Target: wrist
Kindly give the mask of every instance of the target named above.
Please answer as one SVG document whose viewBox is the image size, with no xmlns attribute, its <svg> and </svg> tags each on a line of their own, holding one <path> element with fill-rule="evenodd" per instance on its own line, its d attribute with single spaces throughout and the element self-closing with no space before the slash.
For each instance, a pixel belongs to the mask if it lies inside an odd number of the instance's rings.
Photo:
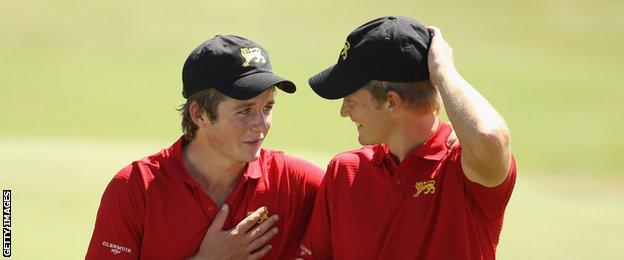
<svg viewBox="0 0 624 260">
<path fill-rule="evenodd" d="M 448 64 L 437 64 L 434 66 L 432 66 L 432 70 L 430 72 L 431 81 L 436 85 L 439 85 L 450 78 L 454 77 L 458 73 L 455 67 L 452 63 Z"/>
</svg>

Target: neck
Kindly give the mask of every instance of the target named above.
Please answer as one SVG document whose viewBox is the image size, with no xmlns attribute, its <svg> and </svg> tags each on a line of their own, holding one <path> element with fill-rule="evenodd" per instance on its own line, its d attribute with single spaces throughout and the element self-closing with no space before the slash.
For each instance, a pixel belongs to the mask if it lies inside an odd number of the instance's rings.
<svg viewBox="0 0 624 260">
<path fill-rule="evenodd" d="M 209 143 L 204 142 L 199 138 L 196 137 L 184 147 L 183 158 L 184 164 L 192 178 L 200 184 L 205 192 L 216 202 L 224 202 L 226 198 L 237 183 L 244 169 L 246 163 L 242 162 L 235 162 L 225 158 L 214 150 Z"/>
<path fill-rule="evenodd" d="M 403 120 L 399 120 L 400 124 L 396 127 L 394 132 L 390 134 L 386 143 L 388 148 L 395 160 L 399 163 L 405 159 L 406 155 L 421 145 L 434 134 L 437 129 L 440 122 L 435 114 L 427 114 L 423 115 L 421 114 L 414 113 L 410 114 L 407 114 Z"/>
</svg>

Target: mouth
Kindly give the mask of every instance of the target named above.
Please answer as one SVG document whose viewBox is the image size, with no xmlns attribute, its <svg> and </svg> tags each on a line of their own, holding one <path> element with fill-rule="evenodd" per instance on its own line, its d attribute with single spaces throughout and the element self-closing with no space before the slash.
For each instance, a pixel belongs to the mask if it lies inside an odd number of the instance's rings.
<svg viewBox="0 0 624 260">
<path fill-rule="evenodd" d="M 262 142 L 264 138 L 258 138 L 260 139 L 255 139 L 247 141 L 242 142 L 250 146 L 255 147 L 259 147 Z"/>
<path fill-rule="evenodd" d="M 356 123 L 357 130 L 362 130 L 360 129 L 364 126 L 362 124 L 358 123 Z"/>
</svg>

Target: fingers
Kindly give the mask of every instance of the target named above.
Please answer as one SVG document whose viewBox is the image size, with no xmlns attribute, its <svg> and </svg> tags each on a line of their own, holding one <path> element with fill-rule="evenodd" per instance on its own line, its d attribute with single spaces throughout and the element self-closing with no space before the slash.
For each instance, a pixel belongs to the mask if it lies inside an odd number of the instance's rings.
<svg viewBox="0 0 624 260">
<path fill-rule="evenodd" d="M 249 259 L 259 259 L 263 257 L 265 255 L 271 250 L 272 246 L 270 245 L 266 245 L 261 249 L 251 253 L 248 258 Z"/>
<path fill-rule="evenodd" d="M 249 251 L 253 251 L 263 246 L 264 245 L 273 237 L 278 233 L 278 228 L 274 227 L 268 231 L 263 234 L 258 238 L 254 240 L 248 245 L 248 249 Z"/>
<path fill-rule="evenodd" d="M 266 216 L 266 215 L 268 211 L 267 207 L 263 206 L 264 207 L 261 207 L 251 214 L 244 219 L 237 225 L 235 229 L 236 229 L 241 233 L 245 233 L 254 226 L 258 223 L 263 215 Z"/>
<path fill-rule="evenodd" d="M 214 220 L 208 230 L 209 232 L 213 232 L 222 231 L 223 226 L 227 218 L 229 211 L 229 207 L 227 204 L 223 204 L 223 205 L 220 210 L 217 214 Z"/>
<path fill-rule="evenodd" d="M 279 218 L 277 215 L 273 215 L 261 223 L 251 229 L 248 233 L 251 239 L 254 239 L 258 237 L 263 234 L 277 222 Z"/>
<path fill-rule="evenodd" d="M 440 36 L 441 38 L 442 34 L 441 31 L 438 27 L 432 26 L 428 26 L 426 27 L 432 37 L 436 36 Z"/>
</svg>

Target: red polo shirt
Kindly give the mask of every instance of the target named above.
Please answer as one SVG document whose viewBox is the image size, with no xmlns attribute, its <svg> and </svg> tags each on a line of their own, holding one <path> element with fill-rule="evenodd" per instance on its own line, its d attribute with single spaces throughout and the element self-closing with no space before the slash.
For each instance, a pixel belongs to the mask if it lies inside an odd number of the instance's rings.
<svg viewBox="0 0 624 260">
<path fill-rule="evenodd" d="M 331 161 L 316 199 L 313 213 L 298 256 L 309 259 L 494 259 L 503 221 L 504 211 L 513 189 L 516 176 L 516 166 L 513 160 L 506 180 L 497 187 L 488 188 L 470 181 L 463 174 L 460 161 L 461 151 L 459 145 L 448 148 L 445 143 L 452 130 L 449 124 L 441 123 L 437 131 L 423 144 L 414 150 L 397 166 L 385 145 L 370 146 L 340 154 Z"/>
<path fill-rule="evenodd" d="M 156 154 L 135 162 L 118 172 L 104 192 L 98 212 L 93 234 L 86 257 L 88 259 L 186 259 L 197 252 L 206 232 L 221 207 L 215 204 L 203 191 L 199 184 L 191 178 L 182 161 L 183 138 L 180 138 L 176 143 Z M 263 206 L 268 206 L 269 215 L 278 214 L 280 218 L 276 225 L 280 232 L 269 241 L 273 248 L 265 257 L 269 259 L 278 259 L 296 254 L 310 215 L 315 195 L 323 175 L 321 169 L 305 161 L 288 156 L 281 152 L 262 149 L 258 160 L 248 164 L 238 183 L 227 199 L 230 210 L 224 229 L 230 229 L 246 217 L 247 213 Z"/>
</svg>

